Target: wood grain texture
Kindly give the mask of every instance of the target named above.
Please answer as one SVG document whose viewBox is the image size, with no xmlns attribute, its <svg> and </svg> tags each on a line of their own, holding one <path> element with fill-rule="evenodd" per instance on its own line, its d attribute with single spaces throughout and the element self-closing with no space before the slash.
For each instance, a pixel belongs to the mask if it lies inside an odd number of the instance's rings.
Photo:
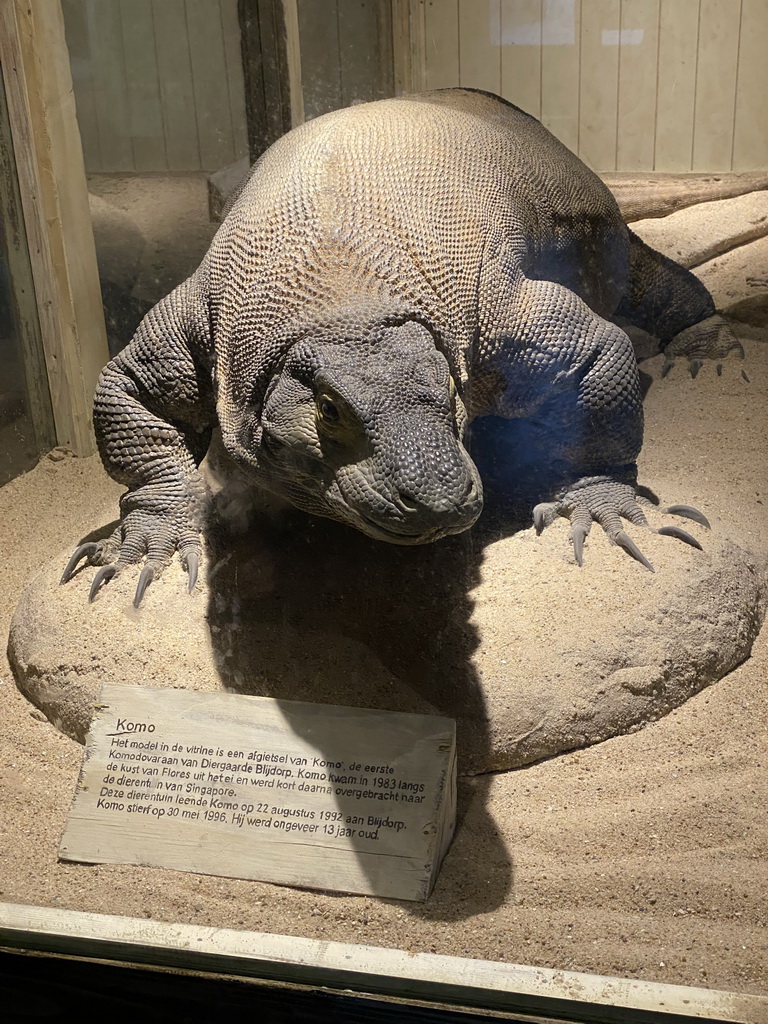
<svg viewBox="0 0 768 1024">
<path fill-rule="evenodd" d="M 151 0 L 121 0 L 120 9 L 125 66 L 131 72 L 126 78 L 129 125 L 133 156 L 133 168 L 138 171 L 153 171 L 167 166 L 164 129 L 157 58 L 154 42 L 154 26 Z"/>
<path fill-rule="evenodd" d="M 660 0 L 622 0 L 620 13 L 619 84 L 616 168 L 625 171 L 653 170 L 655 158 L 655 127 L 657 102 L 658 36 Z"/>
<path fill-rule="evenodd" d="M 426 88 L 431 89 L 455 87 L 460 84 L 459 55 L 459 0 L 429 0 L 425 6 L 425 22 L 424 27 L 426 67 Z"/>
<path fill-rule="evenodd" d="M 449 719 L 218 693 L 207 694 L 105 683 L 89 735 L 83 767 L 60 849 L 61 859 L 98 863 L 129 863 L 401 899 L 422 900 L 428 897 L 453 833 L 455 821 L 456 764 L 455 723 Z"/>
<path fill-rule="evenodd" d="M 535 117 L 541 117 L 542 37 L 542 0 L 501 0 L 501 95 Z"/>
<path fill-rule="evenodd" d="M 579 157 L 594 170 L 616 170 L 616 150 L 618 126 L 618 82 L 620 45 L 609 40 L 620 31 L 620 0 L 592 0 L 582 5 L 581 38 L 581 57 L 579 121 Z"/>
<path fill-rule="evenodd" d="M 766 57 L 766 44 L 768 40 L 768 4 L 763 0 L 743 0 L 738 60 L 732 169 L 737 171 L 768 167 L 768 61 Z"/>
<path fill-rule="evenodd" d="M 542 123 L 574 152 L 579 152 L 581 30 L 581 0 L 543 0 L 541 114 Z"/>
<path fill-rule="evenodd" d="M 655 169 L 670 172 L 690 172 L 692 165 L 694 115 L 696 96 L 696 67 L 699 32 L 699 14 L 700 0 L 662 0 L 660 8 L 659 38 L 658 93 L 655 133 Z"/>
<path fill-rule="evenodd" d="M 28 241 L 57 440 L 82 456 L 96 452 L 91 420 L 92 397 L 100 369 L 109 359 L 80 140 L 75 113 L 73 89 L 60 6 L 54 9 L 44 0 L 10 0 L 0 5 L 0 53 Z"/>
<path fill-rule="evenodd" d="M 459 0 L 459 69 L 460 83 L 463 87 L 487 90 L 498 94 L 501 90 L 500 0 Z"/>
<path fill-rule="evenodd" d="M 692 170 L 729 170 L 732 165 L 733 153 L 737 66 L 741 18 L 741 0 L 701 0 L 697 65 L 697 79 L 694 124 Z"/>
<path fill-rule="evenodd" d="M 237 0 L 62 0 L 87 171 L 144 171 L 217 169 L 247 154 L 245 110 Z"/>
</svg>

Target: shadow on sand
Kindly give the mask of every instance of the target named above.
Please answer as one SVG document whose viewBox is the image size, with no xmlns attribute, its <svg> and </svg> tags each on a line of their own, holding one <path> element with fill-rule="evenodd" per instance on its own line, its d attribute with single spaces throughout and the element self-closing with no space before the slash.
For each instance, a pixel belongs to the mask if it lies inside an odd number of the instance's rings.
<svg viewBox="0 0 768 1024">
<path fill-rule="evenodd" d="M 208 613 L 217 665 L 223 685 L 231 691 L 277 698 L 446 716 L 456 720 L 460 778 L 457 835 L 469 807 L 477 843 L 469 843 L 474 855 L 461 857 L 461 898 L 454 899 L 439 881 L 435 894 L 425 905 L 403 904 L 415 915 L 445 921 L 492 910 L 505 901 L 512 886 L 513 864 L 485 807 L 490 778 L 486 772 L 490 753 L 485 700 L 476 656 L 481 639 L 472 621 L 474 589 L 480 584 L 484 545 L 530 525 L 534 491 L 541 493 L 541 478 L 532 483 L 533 449 L 519 423 L 491 419 L 478 424 L 473 436 L 483 457 L 476 459 L 486 485 L 486 507 L 479 523 L 467 533 L 426 546 L 401 547 L 374 541 L 348 527 L 285 507 L 243 507 L 252 497 L 252 488 L 229 467 L 229 485 L 215 498 L 213 523 L 208 533 L 210 605 Z M 354 800 L 346 808 L 339 797 L 341 812 L 355 814 Z"/>
</svg>

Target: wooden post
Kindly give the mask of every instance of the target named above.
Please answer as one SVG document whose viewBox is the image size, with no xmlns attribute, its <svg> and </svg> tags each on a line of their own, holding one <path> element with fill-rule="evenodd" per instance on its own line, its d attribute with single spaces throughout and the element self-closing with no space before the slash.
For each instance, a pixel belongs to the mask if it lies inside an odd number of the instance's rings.
<svg viewBox="0 0 768 1024">
<path fill-rule="evenodd" d="M 109 358 L 85 175 L 62 13 L 59 0 L 0 0 L 0 59 L 7 98 L 27 237 L 28 241 L 57 440 L 83 457 L 96 451 L 91 418 L 92 397 L 100 369 Z"/>
<path fill-rule="evenodd" d="M 241 44 L 245 90 L 247 129 L 250 160 L 253 164 L 268 146 L 292 127 L 292 107 L 290 95 L 285 16 L 282 0 L 238 0 L 238 14 L 241 31 Z"/>
</svg>

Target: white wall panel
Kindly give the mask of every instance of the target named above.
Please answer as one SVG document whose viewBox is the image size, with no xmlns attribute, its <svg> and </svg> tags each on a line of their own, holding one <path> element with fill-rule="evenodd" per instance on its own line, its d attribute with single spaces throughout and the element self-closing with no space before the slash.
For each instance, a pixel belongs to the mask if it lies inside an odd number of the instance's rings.
<svg viewBox="0 0 768 1024">
<path fill-rule="evenodd" d="M 215 170 L 247 154 L 245 110 L 236 0 L 62 0 L 78 116 L 87 171 Z"/>
</svg>

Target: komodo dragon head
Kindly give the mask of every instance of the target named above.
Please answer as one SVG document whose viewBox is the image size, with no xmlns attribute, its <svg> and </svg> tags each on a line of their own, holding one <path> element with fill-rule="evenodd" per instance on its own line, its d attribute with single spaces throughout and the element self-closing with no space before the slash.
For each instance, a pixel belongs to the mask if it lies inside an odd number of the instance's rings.
<svg viewBox="0 0 768 1024">
<path fill-rule="evenodd" d="M 474 523 L 483 508 L 480 476 L 460 438 L 467 417 L 451 376 L 448 363 L 425 326 L 412 322 L 381 328 L 352 341 L 304 338 L 291 346 L 280 371 L 271 381 L 263 403 L 258 464 L 269 487 L 304 510 L 350 524 L 375 539 L 410 545 L 425 543 L 466 530 Z"/>
</svg>

